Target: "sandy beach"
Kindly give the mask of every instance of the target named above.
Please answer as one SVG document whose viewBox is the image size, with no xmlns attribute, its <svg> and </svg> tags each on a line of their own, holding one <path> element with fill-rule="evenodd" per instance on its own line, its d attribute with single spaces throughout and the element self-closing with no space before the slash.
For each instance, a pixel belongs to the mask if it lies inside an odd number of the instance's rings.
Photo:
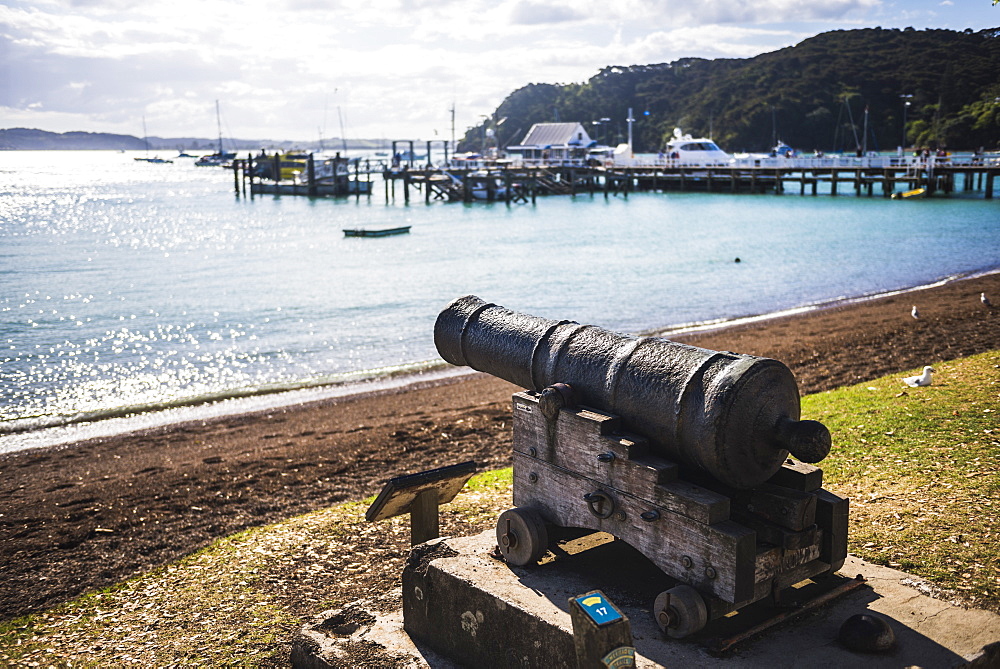
<svg viewBox="0 0 1000 669">
<path fill-rule="evenodd" d="M 519 388 L 483 374 L 460 379 L 412 385 L 405 388 L 166 427 L 57 447 L 0 455 L 0 617 L 6 619 L 33 612 L 166 563 L 233 532 L 342 502 L 374 495 L 389 477 L 473 459 L 483 471 L 510 464 L 510 395 Z M 926 289 L 794 315 L 673 337 L 698 346 L 771 357 L 785 362 L 797 377 L 803 395 L 1000 347 L 1000 306 L 985 307 L 978 298 L 983 291 L 1000 305 L 1000 274 L 993 274 Z M 919 306 L 920 319 L 910 317 L 911 306 Z"/>
</svg>

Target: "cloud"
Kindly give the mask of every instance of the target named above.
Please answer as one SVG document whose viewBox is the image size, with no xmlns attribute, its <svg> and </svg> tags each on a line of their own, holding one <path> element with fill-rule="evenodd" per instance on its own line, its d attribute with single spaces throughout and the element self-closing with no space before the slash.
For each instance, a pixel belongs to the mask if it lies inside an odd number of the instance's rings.
<svg viewBox="0 0 1000 669">
<path fill-rule="evenodd" d="M 525 0 L 521 0 L 512 7 L 510 16 L 511 25 L 541 25 L 558 24 L 572 22 L 585 17 L 585 15 L 570 7 L 552 4 L 546 4 Z"/>
<path fill-rule="evenodd" d="M 341 118 L 350 137 L 427 137 L 450 128 L 450 106 L 455 105 L 459 133 L 491 111 L 511 92 L 529 83 L 567 83 L 585 81 L 605 66 L 665 62 L 684 57 L 746 57 L 788 46 L 822 30 L 870 25 L 917 25 L 946 16 L 965 27 L 995 25 L 997 13 L 990 3 L 957 3 L 943 10 L 941 0 L 756 0 L 752 2 L 681 0 L 368 0 L 360 3 L 341 0 L 10 0 L 0 7 L 0 98 L 5 121 L 57 131 L 80 130 L 136 133 L 145 114 L 151 134 L 213 136 L 215 131 L 214 100 L 220 99 L 227 135 L 282 139 L 338 135 Z"/>
</svg>

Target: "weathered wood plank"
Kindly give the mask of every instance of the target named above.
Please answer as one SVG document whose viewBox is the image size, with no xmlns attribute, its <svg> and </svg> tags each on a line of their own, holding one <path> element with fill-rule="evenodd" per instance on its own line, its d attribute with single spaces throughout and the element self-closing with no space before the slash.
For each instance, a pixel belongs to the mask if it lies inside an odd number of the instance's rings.
<svg viewBox="0 0 1000 669">
<path fill-rule="evenodd" d="M 728 519 L 730 510 L 729 498 L 692 483 L 678 479 L 679 466 L 673 462 L 649 453 L 647 441 L 638 435 L 616 432 L 618 421 L 616 416 L 584 408 L 561 410 L 552 425 L 539 411 L 537 394 L 521 392 L 514 395 L 514 451 L 552 464 L 602 484 L 648 499 L 658 505 L 698 521 L 710 524 Z"/>
<path fill-rule="evenodd" d="M 651 492 L 650 500 L 658 505 L 697 521 L 707 524 L 712 524 L 729 519 L 731 511 L 731 503 L 729 498 L 692 483 L 680 479 L 654 487 Z"/>
<path fill-rule="evenodd" d="M 849 509 L 849 499 L 834 494 L 824 489 L 820 489 L 816 494 L 817 501 L 816 514 L 816 523 L 823 530 L 823 534 L 819 559 L 831 565 L 831 572 L 842 568 L 847 555 Z"/>
<path fill-rule="evenodd" d="M 810 492 L 820 489 L 822 485 L 823 475 L 822 469 L 811 464 L 793 461 L 789 459 L 782 466 L 767 482 L 768 483 L 804 492 Z"/>
<path fill-rule="evenodd" d="M 805 563 L 818 559 L 820 555 L 820 544 L 816 543 L 804 547 L 800 549 L 784 550 L 777 547 L 765 548 L 759 545 L 756 556 L 754 573 L 756 583 L 770 580 Z"/>
<path fill-rule="evenodd" d="M 708 525 L 588 479 L 545 462 L 514 452 L 514 505 L 535 508 L 547 522 L 566 527 L 578 527 L 607 532 L 629 543 L 669 575 L 702 591 L 730 602 L 742 601 L 753 596 L 756 546 L 756 536 L 753 531 L 729 520 Z M 594 512 L 583 498 L 587 493 L 600 493 L 600 501 L 593 504 Z"/>
<path fill-rule="evenodd" d="M 765 484 L 750 491 L 746 507 L 747 511 L 755 514 L 773 523 L 794 531 L 801 531 L 815 523 L 816 505 L 816 498 L 814 494 L 801 492 L 790 488 L 769 484 Z"/>
<path fill-rule="evenodd" d="M 647 441 L 641 436 L 617 431 L 621 420 L 617 416 L 584 407 L 561 410 L 555 421 L 548 421 L 539 409 L 537 393 L 520 392 L 513 395 L 513 450 L 538 457 L 561 467 L 595 477 L 610 470 L 616 459 L 635 459 L 646 455 L 649 450 Z M 657 471 L 648 472 L 655 482 L 669 481 L 677 477 L 677 465 L 661 458 L 652 458 L 646 462 Z M 615 456 L 613 460 L 598 460 L 596 456 L 609 452 Z"/>
<path fill-rule="evenodd" d="M 411 545 L 416 545 L 439 537 L 439 509 L 438 490 L 434 488 L 428 488 L 417 494 L 410 506 L 411 524 Z"/>
<path fill-rule="evenodd" d="M 822 560 L 814 559 L 799 565 L 776 576 L 773 581 L 773 590 L 777 599 L 780 592 L 785 589 L 802 581 L 817 575 L 825 573 L 830 571 L 830 565 Z"/>
<path fill-rule="evenodd" d="M 741 513 L 737 510 L 733 515 L 733 520 L 754 530 L 757 534 L 758 542 L 765 542 L 779 547 L 783 549 L 799 549 L 811 544 L 817 543 L 819 528 L 814 524 L 800 531 L 793 531 L 762 519 L 753 514 Z"/>
</svg>

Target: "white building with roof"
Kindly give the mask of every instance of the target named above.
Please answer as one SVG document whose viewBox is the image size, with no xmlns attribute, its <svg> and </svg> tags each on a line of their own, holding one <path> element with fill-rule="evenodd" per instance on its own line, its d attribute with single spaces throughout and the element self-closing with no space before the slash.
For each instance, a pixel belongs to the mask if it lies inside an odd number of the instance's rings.
<svg viewBox="0 0 1000 669">
<path fill-rule="evenodd" d="M 519 145 L 506 146 L 506 151 L 525 160 L 550 162 L 554 163 L 586 159 L 588 150 L 597 143 L 590 137 L 582 124 L 574 121 L 564 123 L 537 123 L 532 126 Z"/>
</svg>

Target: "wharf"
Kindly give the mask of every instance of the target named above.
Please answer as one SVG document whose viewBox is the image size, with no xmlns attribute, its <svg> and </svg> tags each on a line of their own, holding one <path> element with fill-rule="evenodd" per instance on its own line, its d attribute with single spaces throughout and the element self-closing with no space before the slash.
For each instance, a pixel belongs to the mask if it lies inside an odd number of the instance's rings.
<svg viewBox="0 0 1000 669">
<path fill-rule="evenodd" d="M 783 165 L 760 165 L 739 163 L 709 166 L 675 165 L 596 166 L 592 165 L 551 165 L 529 166 L 502 165 L 473 169 L 407 169 L 384 172 L 388 197 L 395 197 L 397 181 L 402 184 L 403 197 L 409 202 L 411 187 L 422 192 L 426 200 L 470 201 L 476 199 L 492 201 L 525 201 L 538 195 L 596 193 L 627 196 L 628 192 L 673 191 L 785 194 L 797 186 L 800 194 L 847 194 L 890 197 L 897 192 L 924 188 L 927 195 L 940 194 L 949 195 L 957 191 L 982 191 L 986 200 L 994 198 L 995 180 L 1000 173 L 1000 164 L 905 164 L 874 166 L 796 163 L 790 161 Z M 493 187 L 484 194 L 462 187 L 471 174 Z"/>
<path fill-rule="evenodd" d="M 273 156 L 261 155 L 235 160 L 232 165 L 236 195 L 293 195 L 313 197 L 338 197 L 352 195 L 371 195 L 373 185 L 372 176 L 375 172 L 367 166 L 363 169 L 359 161 L 353 161 L 353 174 L 350 162 L 338 153 L 334 158 L 316 159 L 312 153 L 305 156 L 295 156 L 295 165 L 302 164 L 301 173 L 296 172 L 294 178 L 283 179 L 285 161 L 278 153 Z"/>
<path fill-rule="evenodd" d="M 258 167 L 278 158 L 261 157 L 235 161 L 233 169 L 236 192 L 251 195 L 303 195 L 312 197 L 371 196 L 376 178 L 382 176 L 386 201 L 397 198 L 397 189 L 405 202 L 421 197 L 428 203 L 439 201 L 535 202 L 538 196 L 583 194 L 627 197 L 630 192 L 662 192 L 666 191 L 765 194 L 783 194 L 798 189 L 799 195 L 834 195 L 847 194 L 890 197 L 897 193 L 922 189 L 924 195 L 950 195 L 958 191 L 982 192 L 985 199 L 993 199 L 1000 161 L 886 158 L 741 158 L 722 165 L 686 165 L 667 160 L 644 163 L 634 160 L 627 164 L 597 163 L 593 161 L 568 161 L 561 163 L 482 161 L 419 166 L 412 163 L 391 167 L 384 164 L 356 161 L 348 168 L 346 159 L 334 158 L 336 178 L 318 179 L 311 154 L 305 174 L 294 180 L 268 179 L 258 175 Z"/>
</svg>

